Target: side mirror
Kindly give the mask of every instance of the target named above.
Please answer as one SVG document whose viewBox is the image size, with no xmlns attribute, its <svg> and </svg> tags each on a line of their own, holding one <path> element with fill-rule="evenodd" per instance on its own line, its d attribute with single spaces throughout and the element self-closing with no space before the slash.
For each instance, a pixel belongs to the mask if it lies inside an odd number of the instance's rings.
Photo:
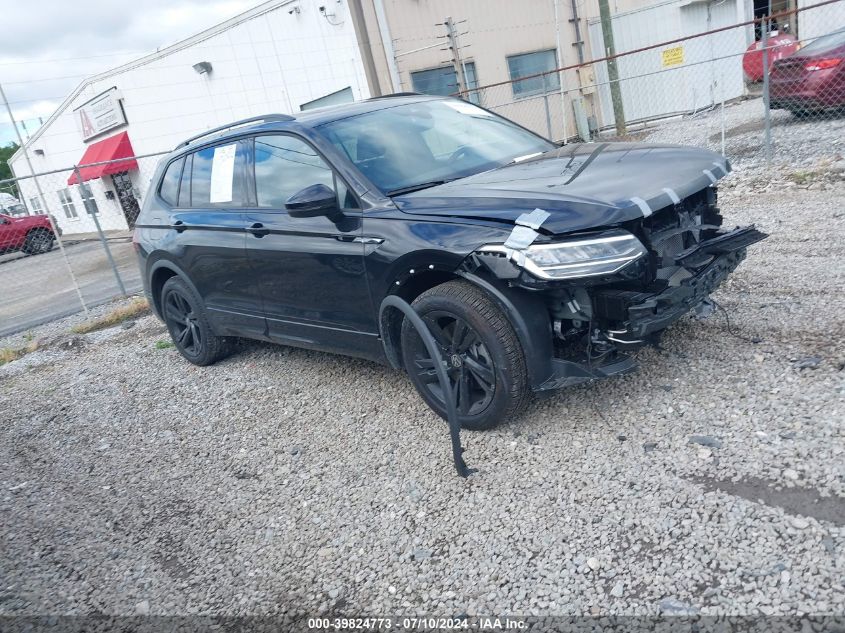
<svg viewBox="0 0 845 633">
<path fill-rule="evenodd" d="M 337 197 L 334 191 L 324 184 L 316 184 L 305 188 L 288 198 L 285 205 L 291 217 L 298 218 L 318 217 L 323 215 L 331 217 L 336 214 L 338 210 Z"/>
</svg>

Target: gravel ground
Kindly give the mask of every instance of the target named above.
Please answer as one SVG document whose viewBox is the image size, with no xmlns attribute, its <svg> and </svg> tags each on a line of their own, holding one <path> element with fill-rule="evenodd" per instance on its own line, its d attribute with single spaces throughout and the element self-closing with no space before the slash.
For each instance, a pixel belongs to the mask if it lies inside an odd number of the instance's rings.
<svg viewBox="0 0 845 633">
<path fill-rule="evenodd" d="M 715 151 L 722 151 L 721 139 L 723 126 L 725 131 L 725 154 L 738 171 L 785 172 L 790 173 L 811 170 L 839 161 L 839 167 L 843 167 L 842 161 L 845 154 L 845 113 L 822 116 L 796 117 L 784 110 L 771 110 L 772 163 L 770 167 L 764 146 L 765 137 L 762 98 L 754 98 L 726 105 L 723 112 L 719 107 L 679 119 L 655 123 L 635 132 L 647 142 L 662 142 L 707 147 Z"/>
<path fill-rule="evenodd" d="M 463 433 L 467 462 L 480 470 L 465 481 L 454 475 L 446 426 L 425 407 L 404 375 L 364 361 L 256 343 L 210 369 L 192 367 L 172 349 L 156 347 L 167 335 L 154 317 L 140 318 L 131 329 L 116 328 L 80 337 L 0 367 L 0 579 L 0 614 L 251 614 L 316 613 L 509 614 L 842 614 L 845 610 L 845 443 L 842 424 L 845 410 L 845 207 L 845 187 L 835 154 L 806 150 L 812 173 L 738 165 L 720 195 L 729 224 L 755 222 L 772 236 L 757 246 L 715 298 L 730 314 L 732 333 L 720 313 L 705 321 L 685 319 L 669 331 L 661 349 L 642 350 L 640 372 L 556 393 L 491 433 Z"/>
</svg>

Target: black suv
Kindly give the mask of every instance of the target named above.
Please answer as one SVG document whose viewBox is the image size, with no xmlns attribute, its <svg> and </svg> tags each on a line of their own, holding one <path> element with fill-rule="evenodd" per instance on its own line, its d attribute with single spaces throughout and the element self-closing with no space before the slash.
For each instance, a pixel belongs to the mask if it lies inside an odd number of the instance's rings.
<svg viewBox="0 0 845 633">
<path fill-rule="evenodd" d="M 447 365 L 463 428 L 484 429 L 514 415 L 529 395 L 632 370 L 636 365 L 624 351 L 656 341 L 661 331 L 688 312 L 710 307 L 708 296 L 744 258 L 746 246 L 766 237 L 752 227 L 723 230 L 714 184 L 731 169 L 724 157 L 706 150 L 676 146 L 617 143 L 557 145 L 489 111 L 458 99 L 398 95 L 292 115 L 273 115 L 242 121 L 188 140 L 161 162 L 137 224 L 134 239 L 147 295 L 183 357 L 198 365 L 208 365 L 225 356 L 234 338 L 244 337 L 362 357 L 404 368 L 426 402 L 444 418 L 447 414 L 434 363 Z M 382 301 L 394 293 L 413 305 L 441 346 L 442 358 L 430 358 L 422 341 L 398 310 L 381 311 Z"/>
</svg>

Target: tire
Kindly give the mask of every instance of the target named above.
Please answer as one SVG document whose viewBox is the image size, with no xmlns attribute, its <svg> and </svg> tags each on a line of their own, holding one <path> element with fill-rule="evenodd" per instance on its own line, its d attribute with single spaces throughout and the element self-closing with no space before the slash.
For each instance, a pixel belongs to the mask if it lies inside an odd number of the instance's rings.
<svg viewBox="0 0 845 633">
<path fill-rule="evenodd" d="M 43 253 L 51 251 L 54 245 L 54 236 L 50 230 L 38 228 L 30 231 L 26 236 L 24 245 L 22 250 L 26 253 L 32 255 Z"/>
<path fill-rule="evenodd" d="M 813 118 L 818 117 L 823 114 L 823 110 L 818 108 L 802 107 L 794 107 L 789 109 L 793 117 L 797 119 L 802 119 Z"/>
<path fill-rule="evenodd" d="M 211 365 L 231 353 L 232 348 L 231 339 L 214 335 L 208 320 L 201 300 L 187 283 L 179 277 L 171 277 L 163 286 L 161 294 L 161 313 L 176 349 L 191 363 L 200 366 Z"/>
<path fill-rule="evenodd" d="M 449 376 L 457 396 L 458 415 L 462 428 L 470 430 L 487 430 L 517 415 L 530 395 L 524 352 L 511 324 L 489 295 L 477 287 L 465 281 L 450 281 L 423 292 L 412 304 L 435 336 L 449 364 Z M 432 362 L 421 339 L 409 322 L 404 319 L 401 330 L 401 345 L 403 362 L 414 386 L 428 405 L 443 419 L 447 419 L 446 405 Z"/>
</svg>

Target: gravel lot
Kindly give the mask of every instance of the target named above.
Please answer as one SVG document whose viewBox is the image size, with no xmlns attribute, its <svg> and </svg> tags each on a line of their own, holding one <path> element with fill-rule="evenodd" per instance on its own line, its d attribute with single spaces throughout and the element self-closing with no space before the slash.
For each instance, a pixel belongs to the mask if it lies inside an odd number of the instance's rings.
<svg viewBox="0 0 845 633">
<path fill-rule="evenodd" d="M 841 154 L 802 146 L 802 173 L 793 167 L 768 172 L 748 158 L 722 187 L 721 204 L 730 224 L 755 223 L 770 233 L 715 297 L 730 315 L 733 335 L 720 313 L 705 321 L 683 320 L 666 335 L 662 349 L 642 350 L 639 373 L 564 391 L 533 404 L 523 416 L 489 433 L 463 433 L 467 462 L 480 470 L 465 481 L 453 474 L 446 426 L 425 407 L 404 375 L 363 361 L 255 343 L 214 367 L 197 369 L 155 343 L 166 340 L 165 328 L 153 318 L 67 341 L 0 367 L 0 579 L 0 614 L 287 614 L 641 614 L 696 612 L 703 614 L 841 614 L 845 612 L 845 415 L 845 212 Z"/>
</svg>

